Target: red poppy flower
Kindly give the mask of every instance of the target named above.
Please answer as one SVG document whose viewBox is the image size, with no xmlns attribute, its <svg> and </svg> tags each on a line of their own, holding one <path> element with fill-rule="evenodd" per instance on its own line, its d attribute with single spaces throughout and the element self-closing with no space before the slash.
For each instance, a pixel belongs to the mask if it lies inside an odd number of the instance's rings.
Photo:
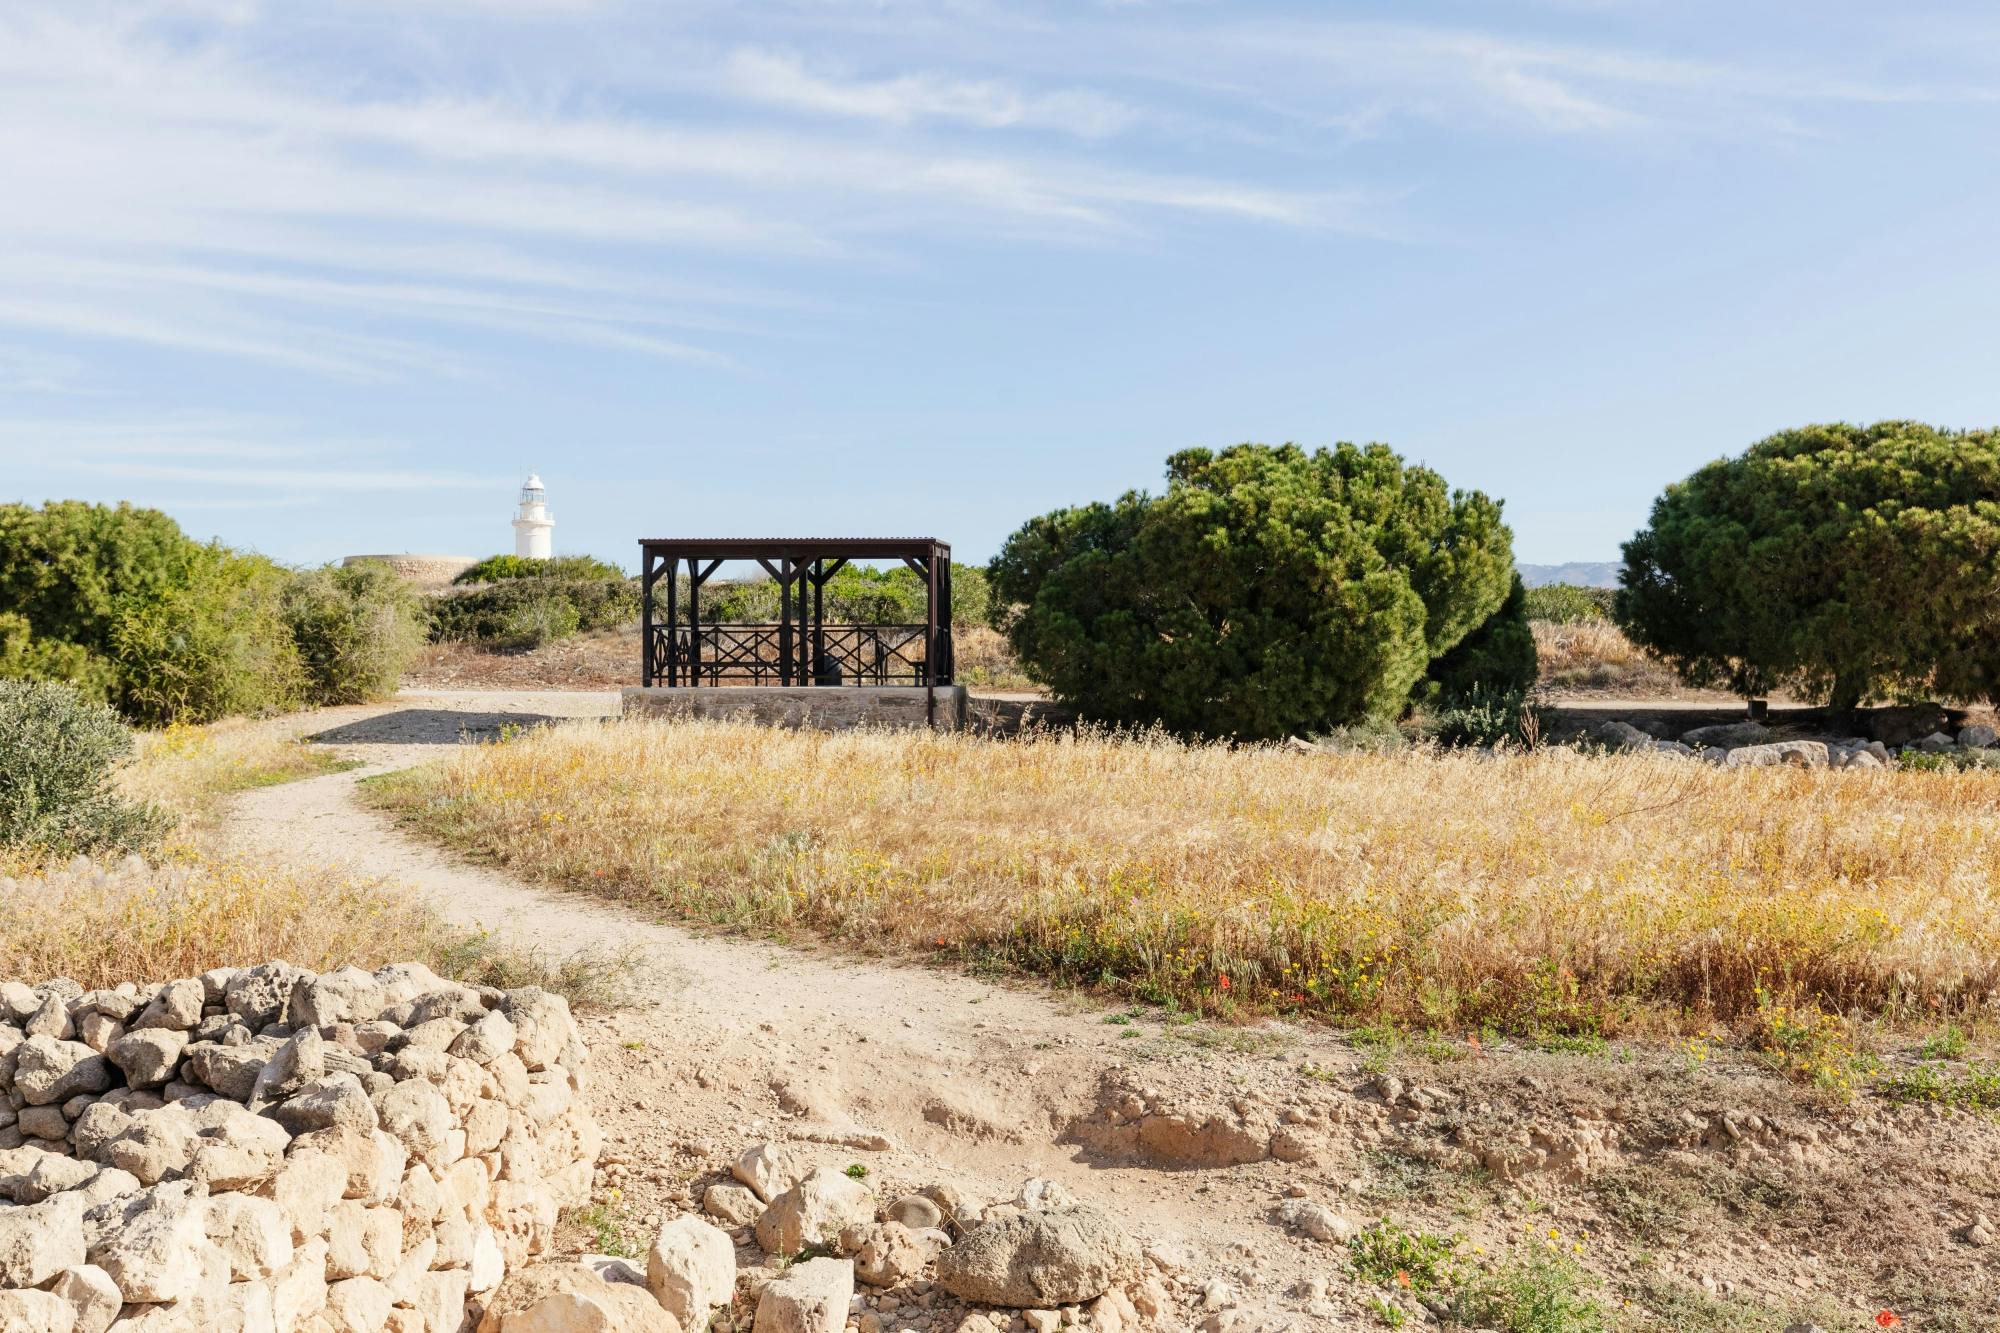
<svg viewBox="0 0 2000 1333">
<path fill-rule="evenodd" d="M 1399 1286 L 1405 1288 L 1411 1287 L 1412 1283 L 1409 1274 L 1404 1270 L 1397 1270 L 1394 1275 L 1394 1279 Z"/>
<path fill-rule="evenodd" d="M 1218 979 L 1218 984 L 1219 988 L 1226 990 L 1230 988 L 1231 983 L 1229 977 L 1225 974 L 1221 974 Z"/>
<path fill-rule="evenodd" d="M 1892 1328 L 1898 1326 L 1902 1321 L 1900 1317 L 1891 1310 L 1883 1309 L 1874 1318 L 1874 1322 L 1882 1328 Z"/>
</svg>

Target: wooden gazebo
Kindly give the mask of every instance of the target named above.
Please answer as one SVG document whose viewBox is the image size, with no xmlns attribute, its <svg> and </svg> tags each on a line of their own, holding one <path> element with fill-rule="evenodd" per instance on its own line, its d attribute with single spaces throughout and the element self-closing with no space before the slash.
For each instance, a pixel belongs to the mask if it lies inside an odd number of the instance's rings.
<svg viewBox="0 0 2000 1333">
<path fill-rule="evenodd" d="M 828 538 L 683 539 L 642 539 L 642 685 L 673 687 L 737 685 L 818 686 L 942 686 L 953 684 L 950 546 L 933 538 L 888 539 Z M 854 560 L 900 561 L 916 572 L 926 587 L 926 619 L 918 624 L 826 624 L 824 616 L 824 586 L 839 570 Z M 701 588 L 725 561 L 755 561 L 779 585 L 779 619 L 765 624 L 702 622 Z"/>
</svg>

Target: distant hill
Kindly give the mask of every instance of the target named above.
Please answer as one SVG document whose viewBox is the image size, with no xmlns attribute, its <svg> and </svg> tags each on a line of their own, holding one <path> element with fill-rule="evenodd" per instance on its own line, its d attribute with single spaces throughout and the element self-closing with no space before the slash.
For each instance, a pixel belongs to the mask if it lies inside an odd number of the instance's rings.
<svg viewBox="0 0 2000 1333">
<path fill-rule="evenodd" d="M 1572 562 L 1553 565 L 1517 564 L 1517 569 L 1525 584 L 1532 587 L 1558 583 L 1594 587 L 1616 587 L 1621 563 L 1616 561 L 1603 562 Z"/>
</svg>

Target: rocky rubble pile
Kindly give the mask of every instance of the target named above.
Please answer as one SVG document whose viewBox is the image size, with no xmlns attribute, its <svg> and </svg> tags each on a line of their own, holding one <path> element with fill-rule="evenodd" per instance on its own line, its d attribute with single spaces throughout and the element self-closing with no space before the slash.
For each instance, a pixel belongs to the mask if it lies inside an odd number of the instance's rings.
<svg viewBox="0 0 2000 1333">
<path fill-rule="evenodd" d="M 700 1203 L 708 1217 L 754 1241 L 767 1261 L 739 1273 L 750 1319 L 732 1324 L 726 1312 L 715 1324 L 718 1330 L 749 1327 L 755 1333 L 839 1333 L 851 1323 L 861 1333 L 889 1333 L 910 1328 L 992 1333 L 1018 1316 L 1028 1329 L 1086 1326 L 1112 1333 L 1149 1329 L 1171 1303 L 1147 1254 L 1109 1215 L 1052 1181 L 1030 1178 L 1011 1199 L 981 1204 L 950 1185 L 936 1184 L 892 1197 L 878 1196 L 861 1180 L 818 1160 L 804 1145 L 764 1143 L 750 1147 L 733 1164 L 730 1181 L 708 1184 Z M 787 1260 L 806 1254 L 821 1256 L 801 1265 Z"/>
<path fill-rule="evenodd" d="M 505 1275 L 550 1244 L 560 1209 L 585 1201 L 601 1138 L 581 1099 L 586 1055 L 565 1001 L 538 989 L 465 988 L 412 963 L 318 974 L 277 962 L 160 983 L 86 991 L 69 980 L 0 986 L 0 1329 L 8 1333 L 178 1333 L 200 1329 L 324 1333 L 456 1333 Z"/>
<path fill-rule="evenodd" d="M 1146 1252 L 1104 1213 L 1050 1180 L 1031 1179 L 1009 1200 L 980 1206 L 944 1184 L 886 1199 L 871 1191 L 861 1174 L 822 1164 L 802 1145 L 762 1143 L 743 1152 L 727 1180 L 710 1183 L 701 1194 L 702 1217 L 687 1212 L 668 1218 L 652 1239 L 644 1264 L 602 1254 L 537 1265 L 510 1275 L 487 1303 L 478 1333 L 675 1333 L 706 1328 L 718 1333 L 903 1333 L 995 1333 L 1016 1325 L 1034 1331 L 1089 1327 L 1103 1333 L 1142 1333 L 1171 1309 L 1171 1299 Z"/>
<path fill-rule="evenodd" d="M 1822 739 L 1785 738 L 1769 726 L 1753 721 L 1707 725 L 1669 735 L 1667 725 L 1653 718 L 1639 725 L 1613 720 L 1598 722 L 1584 733 L 1584 741 L 1611 750 L 1649 752 L 1697 759 L 1728 768 L 1789 766 L 1870 769 L 1895 767 L 1911 755 L 1951 755 L 1974 761 L 1989 757 L 2000 762 L 2000 737 L 1993 728 L 1979 723 L 1963 727 L 1955 734 L 1940 730 L 1910 737 L 1893 746 L 1879 738 L 1837 737 Z"/>
</svg>

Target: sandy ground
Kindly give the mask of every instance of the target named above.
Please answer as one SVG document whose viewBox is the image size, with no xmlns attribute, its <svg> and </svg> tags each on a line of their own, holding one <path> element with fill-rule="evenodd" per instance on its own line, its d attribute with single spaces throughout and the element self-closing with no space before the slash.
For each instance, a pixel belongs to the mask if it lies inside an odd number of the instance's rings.
<svg viewBox="0 0 2000 1333">
<path fill-rule="evenodd" d="M 1414 1295 L 1357 1281 L 1345 1246 L 1301 1234 L 1278 1217 L 1289 1198 L 1321 1203 L 1356 1226 L 1385 1215 L 1495 1253 L 1557 1231 L 1612 1297 L 1652 1317 L 1623 1327 L 1772 1330 L 1795 1316 L 1856 1330 L 1891 1303 L 1925 1329 L 1992 1328 L 1991 1261 L 1961 1236 L 1982 1211 L 2000 1214 L 2000 1138 L 1988 1122 L 1905 1108 L 1820 1106 L 1744 1062 L 1641 1049 L 1562 1056 L 1498 1046 L 1373 1056 L 1336 1032 L 1288 1023 L 1221 1029 L 1108 1010 L 1079 996 L 817 948 L 687 930 L 583 894 L 530 886 L 417 842 L 357 799 L 356 781 L 540 721 L 587 725 L 617 709 L 613 692 L 409 691 L 385 705 L 327 711 L 281 723 L 363 761 L 362 768 L 242 794 L 227 825 L 241 845 L 296 862 L 340 865 L 409 885 L 454 919 L 545 955 L 620 953 L 633 964 L 630 1005 L 586 1020 L 595 1063 L 592 1107 L 609 1133 L 597 1235 L 568 1234 L 573 1245 L 639 1247 L 658 1219 L 691 1205 L 750 1143 L 793 1140 L 834 1166 L 862 1165 L 886 1195 L 944 1182 L 981 1201 L 1009 1198 L 1027 1176 L 1049 1177 L 1110 1211 L 1147 1245 L 1173 1303 L 1159 1327 L 1258 1330 L 1381 1327 L 1368 1302 L 1386 1299 L 1420 1323 L 1431 1317 Z M 870 1312 L 882 1328 L 952 1332 L 961 1311 L 923 1283 Z"/>
</svg>

